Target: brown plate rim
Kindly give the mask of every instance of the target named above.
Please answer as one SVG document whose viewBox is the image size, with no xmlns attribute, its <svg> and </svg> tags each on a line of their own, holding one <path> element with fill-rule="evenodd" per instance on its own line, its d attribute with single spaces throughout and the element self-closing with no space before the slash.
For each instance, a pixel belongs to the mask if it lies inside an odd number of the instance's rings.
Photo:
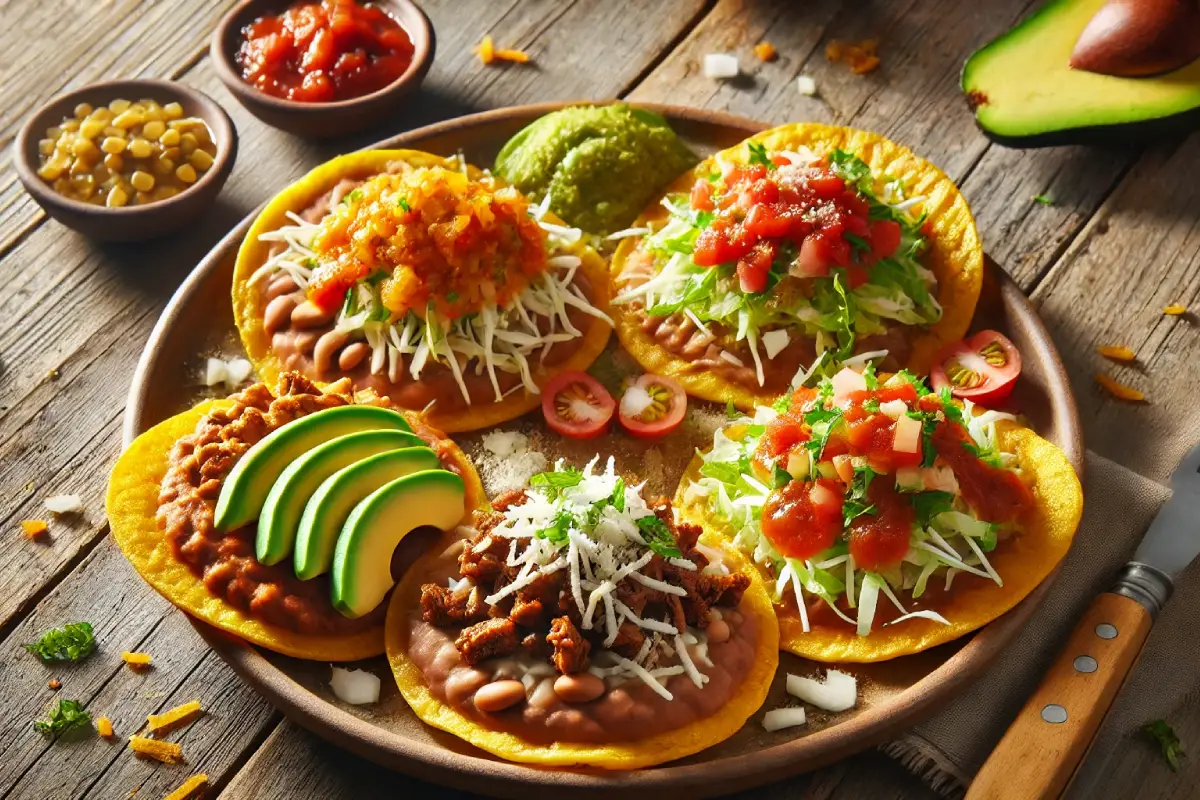
<svg viewBox="0 0 1200 800">
<path fill-rule="evenodd" d="M 545 770 L 463 753 L 408 739 L 379 728 L 317 697 L 244 642 L 193 619 L 193 625 L 235 672 L 294 721 L 334 743 L 382 765 L 449 786 L 507 796 L 547 795 L 569 788 L 607 796 L 632 790 L 683 789 L 698 797 L 757 786 L 819 767 L 871 746 L 931 715 L 937 706 L 984 669 L 1025 624 L 1058 574 L 1057 570 L 1016 607 L 975 634 L 968 643 L 929 674 L 889 700 L 829 728 L 758 751 L 701 763 L 671 764 L 644 770 L 604 773 Z M 1060 444 L 1072 466 L 1082 475 L 1083 449 L 1080 422 L 1064 366 L 1034 307 L 1008 275 L 989 260 L 989 275 L 997 282 L 1004 306 L 1021 314 L 1029 327 L 1034 350 L 1025 354 L 1043 364 L 1053 402 L 1052 426 L 1062 434 Z M 175 311 L 190 299 L 231 246 L 235 249 L 259 210 L 254 211 L 212 249 L 180 286 L 157 323 L 139 361 L 129 393 L 123 429 L 126 446 L 148 425 L 143 417 L 157 350 L 171 325 Z M 461 129 L 541 115 L 575 103 L 555 102 L 503 108 L 466 116 L 416 129 L 371 145 L 386 148 L 411 146 L 423 139 Z M 723 112 L 641 102 L 637 104 L 672 119 L 723 126 L 751 135 L 769 126 Z"/>
</svg>

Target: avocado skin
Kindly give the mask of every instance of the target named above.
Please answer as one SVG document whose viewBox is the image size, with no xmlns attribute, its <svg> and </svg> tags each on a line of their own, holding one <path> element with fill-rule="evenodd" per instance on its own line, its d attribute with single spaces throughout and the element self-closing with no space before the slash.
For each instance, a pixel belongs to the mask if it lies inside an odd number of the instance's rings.
<svg viewBox="0 0 1200 800">
<path fill-rule="evenodd" d="M 1157 76 L 1110 79 L 1128 88 L 1126 105 L 1136 117 L 1129 120 L 1098 124 L 1071 124 L 1069 120 L 1059 123 L 1048 117 L 1047 129 L 1024 134 L 1002 133 L 991 128 L 975 113 L 975 124 L 989 140 L 1012 148 L 1033 148 L 1077 144 L 1118 144 L 1181 135 L 1200 128 L 1200 81 L 1195 87 L 1185 86 L 1180 90 L 1179 107 L 1174 109 L 1164 104 L 1164 114 L 1143 119 L 1145 104 L 1139 104 L 1138 92 Z M 1004 59 L 1011 53 L 1011 63 L 1004 73 L 1022 79 L 1055 86 L 1057 91 L 1066 92 L 1074 81 L 1072 69 L 1068 65 L 1069 52 L 1063 54 L 1060 74 L 1052 70 L 1048 72 L 1025 62 L 1028 52 L 1019 48 L 1025 39 L 1040 35 L 1049 26 L 1063 25 L 1062 34 L 1069 37 L 1071 46 L 1099 6 L 1089 0 L 1049 0 L 1042 7 L 1012 28 L 976 51 L 966 60 L 960 75 L 960 85 L 971 107 L 976 108 L 970 97 L 975 92 L 987 93 L 988 86 L 977 83 L 975 74 L 985 60 Z M 1170 74 L 1176 77 L 1180 71 L 1195 71 L 1197 61 Z M 1065 29 L 1066 25 L 1078 27 L 1078 31 Z"/>
</svg>

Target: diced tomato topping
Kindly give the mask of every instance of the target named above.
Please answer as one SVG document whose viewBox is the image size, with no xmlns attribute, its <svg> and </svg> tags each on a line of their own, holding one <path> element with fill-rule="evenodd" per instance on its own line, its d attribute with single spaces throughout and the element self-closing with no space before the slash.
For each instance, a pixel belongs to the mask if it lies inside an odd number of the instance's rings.
<svg viewBox="0 0 1200 800">
<path fill-rule="evenodd" d="M 901 240 L 901 229 L 899 224 L 891 220 L 877 220 L 871 224 L 870 237 L 871 247 L 871 255 L 874 260 L 891 257 L 899 247 Z"/>
<path fill-rule="evenodd" d="M 870 571 L 877 571 L 898 563 L 907 554 L 915 517 L 911 501 L 895 491 L 894 482 L 886 479 L 877 479 L 872 481 L 867 490 L 868 497 L 878 513 L 860 515 L 851 522 L 849 534 L 849 549 L 858 567 Z"/>
<path fill-rule="evenodd" d="M 991 522 L 1002 523 L 1016 521 L 1033 502 L 1032 492 L 1014 472 L 994 467 L 981 460 L 969 449 L 974 443 L 967 431 L 962 426 L 943 420 L 934 431 L 932 439 L 938 455 L 947 462 L 953 471 L 963 497 L 980 519 Z"/>
<path fill-rule="evenodd" d="M 786 465 L 787 457 L 796 447 L 811 439 L 808 430 L 802 425 L 797 424 L 791 416 L 783 415 L 769 422 L 757 445 L 753 459 L 757 472 L 762 475 L 770 475 L 774 464 Z"/>
<path fill-rule="evenodd" d="M 842 509 L 843 485 L 833 480 L 823 479 L 815 482 L 792 481 L 771 493 L 763 507 L 762 530 L 778 551 L 785 556 L 800 559 L 810 558 L 831 546 L 841 532 L 843 525 Z"/>
<path fill-rule="evenodd" d="M 691 191 L 690 200 L 690 205 L 692 209 L 702 211 L 710 211 L 714 210 L 715 206 L 713 202 L 713 184 L 703 177 L 696 181 Z"/>
<path fill-rule="evenodd" d="M 847 284 L 850 289 L 854 289 L 865 284 L 869 281 L 869 272 L 865 267 L 857 265 L 852 265 L 847 268 Z"/>
<path fill-rule="evenodd" d="M 764 291 L 767 287 L 771 266 L 776 254 L 777 247 L 774 243 L 763 241 L 756 245 L 746 257 L 737 262 L 737 273 L 742 291 L 748 293 L 758 293 Z"/>
</svg>

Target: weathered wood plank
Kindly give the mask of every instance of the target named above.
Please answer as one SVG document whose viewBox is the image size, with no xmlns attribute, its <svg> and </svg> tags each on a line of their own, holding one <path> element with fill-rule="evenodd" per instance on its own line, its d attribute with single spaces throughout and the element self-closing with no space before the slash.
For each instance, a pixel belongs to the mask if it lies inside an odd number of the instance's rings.
<svg viewBox="0 0 1200 800">
<path fill-rule="evenodd" d="M 213 26 L 233 0 L 202 3 L 167 3 L 150 0 L 123 0 L 113 3 L 73 3 L 69 8 L 53 3 L 6 3 L 5 24 L 0 30 L 0 52 L 20 55 L 0 61 L 0 80 L 6 102 L 0 105 L 0 253 L 5 252 L 14 240 L 45 216 L 21 188 L 15 176 L 8 146 L 25 118 L 51 97 L 94 81 L 128 77 L 172 77 L 191 64 L 206 45 Z"/>
<path fill-rule="evenodd" d="M 1080 410 L 1089 447 L 1146 476 L 1163 482 L 1185 452 L 1200 438 L 1200 417 L 1196 413 L 1196 387 L 1200 378 L 1200 333 L 1195 316 L 1169 317 L 1162 314 L 1162 307 L 1177 302 L 1200 308 L 1200 225 L 1193 210 L 1200 207 L 1196 165 L 1200 162 L 1200 135 L 1194 135 L 1177 144 L 1156 146 L 1142 157 L 1033 294 L 1066 364 Z M 1149 398 L 1145 404 L 1130 404 L 1110 397 L 1093 382 L 1095 372 L 1104 372 L 1143 390 Z M 1115 344 L 1130 346 L 1139 354 L 1136 365 L 1117 366 L 1096 355 L 1095 346 Z"/>
</svg>

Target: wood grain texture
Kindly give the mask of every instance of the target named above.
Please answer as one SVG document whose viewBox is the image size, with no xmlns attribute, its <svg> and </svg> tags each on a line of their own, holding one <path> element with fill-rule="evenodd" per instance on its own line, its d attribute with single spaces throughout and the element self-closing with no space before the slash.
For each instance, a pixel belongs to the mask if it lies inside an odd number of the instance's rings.
<svg viewBox="0 0 1200 800">
<path fill-rule="evenodd" d="M 1102 593 L 1092 602 L 1043 678 L 974 780 L 967 794 L 967 800 L 1054 800 L 1061 795 L 1084 756 L 1101 723 L 1140 652 L 1153 622 L 1148 611 L 1134 599 L 1111 593 Z M 1112 637 L 1101 636 L 1100 625 L 1112 628 Z M 1090 666 L 1078 664 L 1080 659 L 1091 659 Z M 1061 720 L 1052 714 L 1061 710 Z"/>
</svg>

